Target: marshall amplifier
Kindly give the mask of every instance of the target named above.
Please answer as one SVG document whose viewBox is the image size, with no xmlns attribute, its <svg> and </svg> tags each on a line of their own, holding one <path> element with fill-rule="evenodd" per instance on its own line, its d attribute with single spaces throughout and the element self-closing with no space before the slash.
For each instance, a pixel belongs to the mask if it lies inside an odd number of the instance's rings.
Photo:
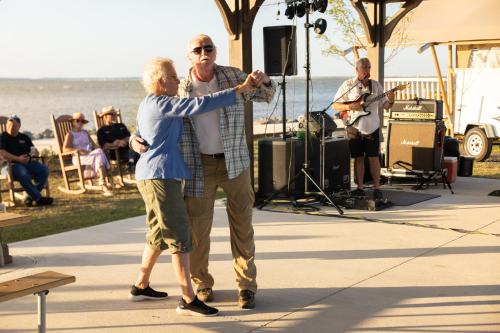
<svg viewBox="0 0 500 333">
<path fill-rule="evenodd" d="M 396 101 L 390 110 L 389 115 L 389 119 L 402 120 L 429 121 L 442 120 L 443 114 L 443 104 L 442 100 L 422 99 L 417 99 L 413 100 L 400 100 Z"/>
<path fill-rule="evenodd" d="M 403 121 L 389 120 L 388 127 L 388 134 L 386 150 L 386 166 L 389 171 L 409 169 L 413 171 L 425 173 L 442 170 L 443 146 L 445 127 L 442 121 Z"/>
</svg>

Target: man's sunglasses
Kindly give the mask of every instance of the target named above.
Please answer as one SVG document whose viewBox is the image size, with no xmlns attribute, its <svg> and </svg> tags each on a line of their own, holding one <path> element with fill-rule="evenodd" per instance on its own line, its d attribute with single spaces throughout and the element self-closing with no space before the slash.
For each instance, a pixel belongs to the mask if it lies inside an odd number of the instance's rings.
<svg viewBox="0 0 500 333">
<path fill-rule="evenodd" d="M 206 53 L 210 53 L 213 52 L 214 48 L 214 46 L 212 45 L 205 45 L 201 47 L 196 47 L 192 49 L 192 52 L 197 55 L 201 54 L 203 49 Z"/>
<path fill-rule="evenodd" d="M 77 123 L 85 123 L 85 120 L 79 119 L 75 119 L 73 120 Z"/>
</svg>

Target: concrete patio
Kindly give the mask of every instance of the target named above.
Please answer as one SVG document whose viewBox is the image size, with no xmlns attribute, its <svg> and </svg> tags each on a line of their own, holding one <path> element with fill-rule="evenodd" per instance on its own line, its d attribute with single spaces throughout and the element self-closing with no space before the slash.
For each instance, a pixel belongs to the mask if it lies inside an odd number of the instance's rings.
<svg viewBox="0 0 500 333">
<path fill-rule="evenodd" d="M 396 206 L 376 212 L 346 210 L 346 215 L 357 219 L 303 215 L 255 210 L 254 221 L 256 240 L 259 290 L 256 310 L 242 310 L 237 307 L 226 215 L 223 207 L 216 208 L 214 228 L 212 234 L 211 270 L 216 280 L 214 305 L 220 308 L 221 315 L 213 318 L 180 317 L 174 313 L 179 294 L 169 256 L 165 254 L 157 265 L 152 277 L 152 287 L 169 291 L 170 297 L 166 301 L 133 303 L 126 300 L 129 287 L 135 280 L 144 243 L 144 217 L 132 218 L 46 237 L 10 244 L 15 263 L 0 269 L 0 281 L 48 270 L 52 270 L 76 276 L 76 283 L 54 289 L 47 297 L 47 331 L 53 332 L 351 332 L 500 332 L 500 197 L 486 196 L 490 192 L 500 188 L 500 180 L 472 178 L 458 178 L 454 195 L 438 186 L 424 191 L 442 196 L 407 207 Z M 36 332 L 36 297 L 28 296 L 0 304 L 0 332 Z M 362 217 L 378 220 L 372 223 Z"/>
</svg>

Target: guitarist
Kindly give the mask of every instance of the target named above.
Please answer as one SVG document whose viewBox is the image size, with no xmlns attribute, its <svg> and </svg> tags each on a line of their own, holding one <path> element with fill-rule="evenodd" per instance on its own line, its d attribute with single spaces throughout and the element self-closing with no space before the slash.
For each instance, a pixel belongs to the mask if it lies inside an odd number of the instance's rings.
<svg viewBox="0 0 500 333">
<path fill-rule="evenodd" d="M 356 111 L 369 111 L 370 114 L 359 118 L 350 126 L 346 127 L 351 156 L 354 160 L 355 177 L 357 184 L 357 189 L 352 192 L 352 195 L 358 197 L 365 197 L 365 193 L 363 189 L 364 173 L 364 155 L 368 157 L 371 176 L 374 183 L 373 200 L 382 199 L 382 193 L 379 188 L 380 170 L 381 169 L 379 157 L 380 151 L 380 139 L 379 132 L 380 122 L 379 111 L 381 107 L 388 109 L 391 107 L 394 101 L 394 93 L 390 93 L 386 96 L 373 103 L 368 103 L 363 109 L 363 100 L 350 103 L 348 101 L 354 101 L 364 94 L 369 93 L 370 95 L 377 96 L 384 93 L 382 85 L 378 82 L 370 79 L 371 64 L 368 58 L 362 58 L 356 61 L 356 77 L 346 80 L 339 89 L 335 97 L 336 103 L 333 104 L 333 108 L 341 113 L 341 117 L 345 117 L 349 113 L 356 115 Z M 366 100 L 369 101 L 370 97 Z"/>
</svg>

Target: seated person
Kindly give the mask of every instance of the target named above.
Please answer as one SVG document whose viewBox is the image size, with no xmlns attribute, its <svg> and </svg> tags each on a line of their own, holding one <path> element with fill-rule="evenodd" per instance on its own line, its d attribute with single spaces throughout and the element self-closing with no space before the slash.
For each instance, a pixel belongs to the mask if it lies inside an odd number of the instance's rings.
<svg viewBox="0 0 500 333">
<path fill-rule="evenodd" d="M 83 114 L 79 112 L 75 112 L 72 117 L 72 130 L 67 133 L 63 145 L 63 152 L 69 152 L 78 151 L 80 155 L 79 157 L 81 165 L 85 167 L 84 173 L 86 178 L 94 178 L 96 174 L 99 179 L 99 184 L 101 187 L 104 196 L 109 196 L 113 195 L 112 190 L 114 187 L 113 179 L 110 170 L 110 165 L 104 152 L 101 148 L 95 148 L 95 144 L 87 131 L 83 129 L 83 125 L 88 123 Z M 72 162 L 75 164 L 75 157 L 73 157 L 74 161 Z"/>
<path fill-rule="evenodd" d="M 110 150 L 110 160 L 117 160 L 116 151 L 113 149 L 118 149 L 121 162 L 128 163 L 129 171 L 133 171 L 136 163 L 139 158 L 139 154 L 129 149 L 128 142 L 130 137 L 130 133 L 125 125 L 117 122 L 117 110 L 112 106 L 107 106 L 102 109 L 101 114 L 103 118 L 104 126 L 97 131 L 98 144 L 105 150 Z"/>
<path fill-rule="evenodd" d="M 32 158 L 39 156 L 39 153 L 28 136 L 19 132 L 21 121 L 18 116 L 13 115 L 8 118 L 6 126 L 6 132 L 3 132 L 0 137 L 0 155 L 6 160 L 12 163 L 12 172 L 14 180 L 19 181 L 29 196 L 25 201 L 26 205 L 30 206 L 34 200 L 37 205 L 49 205 L 53 203 L 53 198 L 49 197 L 42 197 L 41 192 L 47 183 L 49 171 L 47 166 L 37 161 Z M 3 167 L 2 173 L 8 172 L 7 168 Z"/>
</svg>

